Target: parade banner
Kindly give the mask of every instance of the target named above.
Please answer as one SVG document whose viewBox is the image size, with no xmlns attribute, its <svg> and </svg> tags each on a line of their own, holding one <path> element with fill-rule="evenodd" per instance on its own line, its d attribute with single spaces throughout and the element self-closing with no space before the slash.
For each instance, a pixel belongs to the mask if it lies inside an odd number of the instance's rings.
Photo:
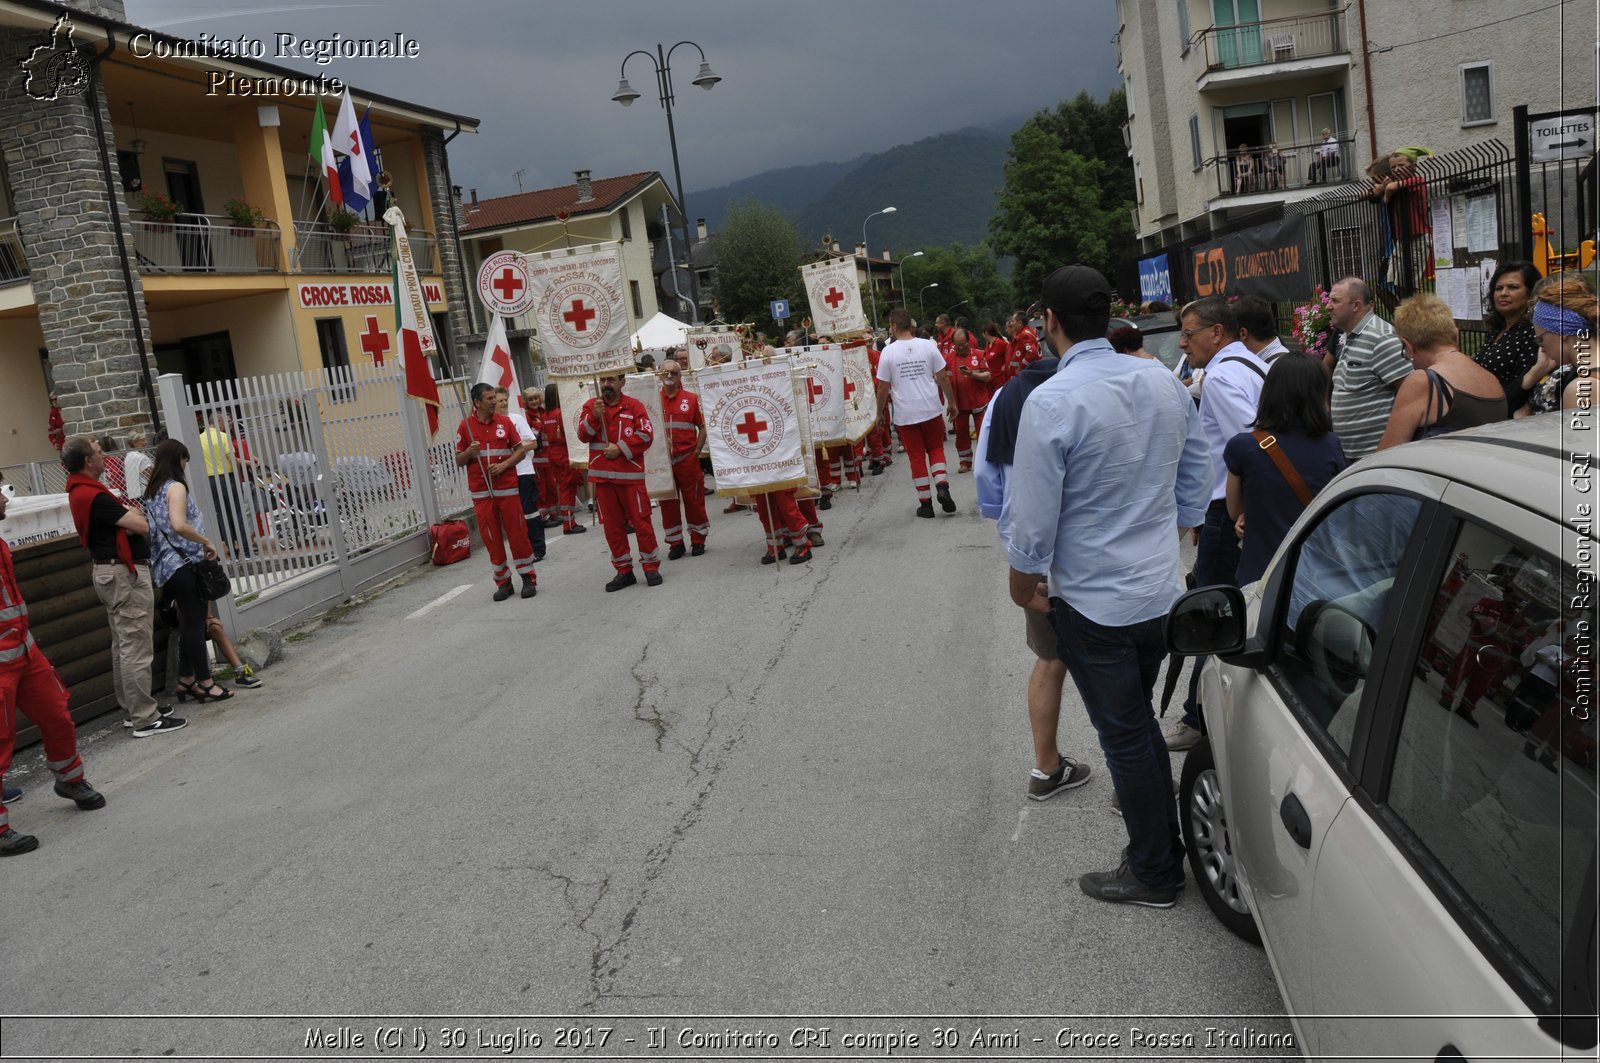
<svg viewBox="0 0 1600 1063">
<path fill-rule="evenodd" d="M 526 256 L 528 280 L 537 321 L 542 354 L 552 379 L 591 377 L 608 370 L 631 370 L 635 363 L 629 340 L 620 244 L 609 244 L 584 252 L 558 251 Z"/>
<path fill-rule="evenodd" d="M 1164 302 L 1170 305 L 1174 303 L 1168 255 L 1161 254 L 1140 260 L 1138 264 L 1138 271 L 1141 299 L 1147 302 L 1154 301 Z"/>
<path fill-rule="evenodd" d="M 648 413 L 656 434 L 651 446 L 644 452 L 647 495 L 653 499 L 676 498 L 676 488 L 671 466 L 670 443 L 660 392 L 661 382 L 654 372 L 628 374 L 624 380 L 623 393 L 639 400 Z"/>
<path fill-rule="evenodd" d="M 809 402 L 810 380 L 807 369 L 803 368 L 796 359 L 790 358 L 791 372 L 797 407 L 808 410 L 808 416 L 801 420 L 803 456 L 806 475 L 805 485 L 799 487 L 796 497 L 804 499 L 818 498 L 821 494 L 821 484 L 818 464 L 816 423 L 814 411 L 816 407 Z"/>
<path fill-rule="evenodd" d="M 1191 249 L 1195 297 L 1256 295 L 1271 301 L 1290 301 L 1302 298 L 1314 285 L 1305 243 L 1305 217 L 1297 215 L 1226 235 L 1215 241 L 1197 245 Z"/>
<path fill-rule="evenodd" d="M 712 368 L 696 377 L 708 432 L 708 444 L 719 495 L 750 495 L 806 485 L 807 469 L 803 424 L 791 363 L 780 359 L 769 365 L 760 362 Z"/>
<path fill-rule="evenodd" d="M 869 433 L 877 419 L 876 393 L 867 343 L 846 344 L 843 353 L 845 381 L 843 391 L 846 441 L 853 445 Z"/>
<path fill-rule="evenodd" d="M 777 354 L 781 357 L 788 356 L 794 358 L 805 400 L 810 412 L 810 431 L 820 446 L 846 442 L 845 399 L 846 382 L 843 350 L 836 344 L 822 344 L 799 348 L 779 348 Z"/>
<path fill-rule="evenodd" d="M 727 355 L 726 361 L 736 363 L 757 353 L 753 326 L 742 324 L 732 329 L 691 328 L 686 332 L 685 345 L 688 349 L 690 370 L 703 369 L 722 353 Z"/>
<path fill-rule="evenodd" d="M 577 429 L 583 406 L 588 399 L 597 395 L 597 388 L 593 380 L 556 380 L 561 405 L 562 421 L 567 441 L 570 465 L 580 468 L 588 468 L 588 445 L 579 440 Z"/>
<path fill-rule="evenodd" d="M 837 338 L 867 330 L 868 324 L 861 297 L 854 256 L 803 265 L 800 269 L 809 299 L 816 334 Z"/>
</svg>

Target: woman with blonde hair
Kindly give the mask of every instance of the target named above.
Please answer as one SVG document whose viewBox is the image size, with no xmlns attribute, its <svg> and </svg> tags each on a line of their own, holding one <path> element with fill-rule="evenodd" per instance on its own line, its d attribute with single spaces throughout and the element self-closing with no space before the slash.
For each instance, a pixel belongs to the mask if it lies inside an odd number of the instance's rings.
<svg viewBox="0 0 1600 1063">
<path fill-rule="evenodd" d="M 1403 301 L 1394 313 L 1394 329 L 1416 370 L 1402 379 L 1379 450 L 1412 441 L 1506 419 L 1508 415 L 1504 390 L 1495 376 L 1457 349 L 1458 332 L 1449 306 L 1435 295 L 1419 294 Z"/>
<path fill-rule="evenodd" d="M 1595 327 L 1600 305 L 1593 290 L 1580 274 L 1564 273 L 1550 279 L 1536 291 L 1533 318 L 1534 330 L 1540 341 L 1540 354 L 1523 379 L 1523 384 L 1530 392 L 1527 404 L 1517 412 L 1519 416 L 1594 405 L 1595 396 L 1594 377 L 1600 370 L 1595 351 Z"/>
</svg>

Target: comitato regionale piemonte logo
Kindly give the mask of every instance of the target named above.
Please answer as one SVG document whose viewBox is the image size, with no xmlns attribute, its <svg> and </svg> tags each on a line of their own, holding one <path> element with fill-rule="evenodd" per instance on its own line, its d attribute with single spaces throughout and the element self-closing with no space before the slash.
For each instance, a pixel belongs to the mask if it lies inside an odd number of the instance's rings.
<svg viewBox="0 0 1600 1063">
<path fill-rule="evenodd" d="M 72 43 L 74 28 L 68 15 L 63 13 L 54 24 L 48 42 L 34 47 L 28 58 L 20 61 L 19 66 L 26 75 L 23 91 L 31 98 L 42 101 L 52 101 L 85 92 L 88 88 L 90 75 L 88 64 Z"/>
</svg>

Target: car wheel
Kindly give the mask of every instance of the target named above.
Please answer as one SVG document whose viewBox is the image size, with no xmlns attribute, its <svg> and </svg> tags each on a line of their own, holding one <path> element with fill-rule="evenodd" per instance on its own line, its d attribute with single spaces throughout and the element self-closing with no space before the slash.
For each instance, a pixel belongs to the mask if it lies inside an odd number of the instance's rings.
<svg viewBox="0 0 1600 1063">
<path fill-rule="evenodd" d="M 1227 822 L 1220 783 L 1208 737 L 1203 739 L 1186 755 L 1180 780 L 1179 797 L 1183 835 L 1193 876 L 1204 900 L 1221 922 L 1238 936 L 1257 945 L 1261 944 L 1260 933 L 1247 902 L 1239 890 L 1235 857 Z"/>
</svg>

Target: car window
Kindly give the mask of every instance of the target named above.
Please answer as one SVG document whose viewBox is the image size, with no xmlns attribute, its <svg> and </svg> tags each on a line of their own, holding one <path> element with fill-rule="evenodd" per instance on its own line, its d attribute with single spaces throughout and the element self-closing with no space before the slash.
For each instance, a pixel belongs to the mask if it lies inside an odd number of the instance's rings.
<svg viewBox="0 0 1600 1063">
<path fill-rule="evenodd" d="M 1452 550 L 1453 563 L 1435 594 L 1422 647 L 1411 676 L 1386 803 L 1436 862 L 1552 992 L 1560 983 L 1561 947 L 1573 925 L 1584 875 L 1595 849 L 1595 726 L 1590 708 L 1595 679 L 1592 604 L 1572 594 L 1577 575 L 1554 560 L 1470 522 L 1463 525 Z"/>
<path fill-rule="evenodd" d="M 1417 499 L 1396 494 L 1370 493 L 1346 498 L 1327 511 L 1293 551 L 1292 581 L 1274 663 L 1276 674 L 1347 757 L 1350 751 L 1357 712 L 1389 594 L 1422 505 Z"/>
</svg>

